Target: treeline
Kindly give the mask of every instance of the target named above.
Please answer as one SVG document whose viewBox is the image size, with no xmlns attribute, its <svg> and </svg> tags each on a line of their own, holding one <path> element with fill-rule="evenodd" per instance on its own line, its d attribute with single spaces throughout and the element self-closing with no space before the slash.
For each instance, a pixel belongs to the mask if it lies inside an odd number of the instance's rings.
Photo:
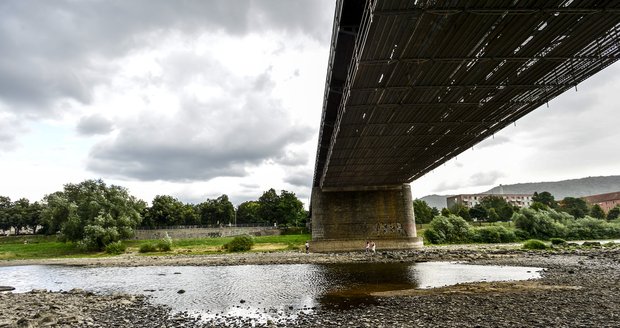
<svg viewBox="0 0 620 328">
<path fill-rule="evenodd" d="M 490 195 L 480 200 L 480 202 L 473 207 L 469 208 L 461 204 L 457 204 L 450 208 L 445 208 L 440 212 L 435 207 L 431 208 L 424 200 L 415 200 L 413 204 L 416 223 L 424 224 L 430 223 L 433 218 L 440 214 L 446 217 L 450 215 L 456 215 L 468 221 L 475 221 L 496 222 L 501 221 L 505 222 L 513 220 L 514 213 L 519 212 L 522 208 L 512 205 L 500 196 Z M 583 218 L 587 216 L 598 219 L 615 220 L 620 216 L 620 205 L 612 209 L 606 214 L 599 205 L 595 204 L 590 207 L 582 198 L 566 197 L 560 201 L 556 201 L 553 195 L 545 191 L 540 193 L 536 192 L 533 195 L 531 208 L 537 210 L 551 209 L 567 213 L 576 218 Z"/>
<path fill-rule="evenodd" d="M 210 225 L 251 224 L 256 223 L 283 226 L 303 226 L 306 222 L 307 212 L 303 209 L 303 204 L 294 193 L 283 190 L 278 194 L 274 189 L 270 189 L 255 201 L 247 201 L 242 203 L 236 208 L 229 200 L 228 196 L 224 194 L 215 199 L 208 199 L 204 202 L 197 204 L 184 203 L 171 196 L 161 195 L 154 198 L 151 206 L 144 209 L 143 214 L 143 220 L 141 226 L 154 228 L 158 227 L 186 225 Z"/>
<path fill-rule="evenodd" d="M 26 229 L 33 233 L 59 234 L 62 240 L 76 242 L 79 247 L 86 249 L 101 249 L 113 242 L 131 237 L 137 227 L 158 227 L 180 225 L 227 225 L 237 223 L 263 223 L 290 226 L 300 226 L 305 224 L 307 214 L 302 203 L 293 193 L 284 190 L 279 194 L 273 189 L 264 192 L 258 200 L 241 203 L 236 210 L 226 195 L 197 204 L 182 203 L 174 197 L 163 195 L 156 196 L 150 206 L 144 201 L 130 195 L 126 188 L 113 185 L 108 186 L 101 180 L 87 180 L 77 184 L 66 184 L 63 190 L 47 195 L 39 202 L 32 203 L 27 199 L 23 198 L 13 202 L 7 197 L 0 196 L 0 230 L 4 231 L 12 229 L 18 234 Z"/>
<path fill-rule="evenodd" d="M 546 240 L 554 238 L 560 238 L 570 240 L 620 238 L 620 222 L 618 218 L 620 211 L 620 206 L 616 206 L 605 215 L 604 211 L 598 205 L 588 206 L 584 199 L 568 197 L 559 202 L 555 201 L 552 195 L 547 192 L 534 193 L 532 205 L 528 208 L 517 208 L 512 206 L 499 197 L 495 196 L 490 196 L 482 200 L 477 211 L 474 207 L 465 212 L 462 207 L 445 210 L 439 215 L 434 216 L 423 233 L 426 242 L 435 244 L 476 242 L 481 243 L 494 243 L 522 241 L 532 238 Z M 496 226 L 474 227 L 469 222 L 476 211 L 481 212 L 486 211 L 487 215 L 482 216 L 482 220 L 491 221 L 508 221 L 512 223 L 508 227 L 501 225 Z M 493 217 L 487 214 L 492 212 L 506 214 L 511 213 L 508 219 L 500 215 Z M 458 213 L 468 213 L 464 217 Z"/>
</svg>

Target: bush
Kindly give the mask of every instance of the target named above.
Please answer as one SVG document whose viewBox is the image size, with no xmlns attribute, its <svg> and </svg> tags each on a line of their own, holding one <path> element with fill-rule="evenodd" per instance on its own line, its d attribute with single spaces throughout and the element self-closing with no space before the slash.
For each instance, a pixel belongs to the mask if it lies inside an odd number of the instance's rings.
<svg viewBox="0 0 620 328">
<path fill-rule="evenodd" d="M 168 234 L 167 232 L 166 232 L 164 237 L 159 241 L 158 240 L 157 247 L 158 249 L 163 252 L 171 251 L 172 249 L 172 239 Z"/>
<path fill-rule="evenodd" d="M 471 231 L 470 233 L 471 227 L 463 218 L 453 215 L 449 215 L 448 217 L 440 215 L 441 216 L 435 216 L 424 233 L 424 237 L 428 242 L 433 244 L 452 243 L 462 243 L 470 241 Z"/>
<path fill-rule="evenodd" d="M 120 241 L 116 241 L 118 242 L 113 242 L 109 244 L 105 247 L 105 252 L 109 254 L 121 254 L 125 252 L 126 248 L 126 246 Z"/>
<path fill-rule="evenodd" d="M 235 237 L 232 241 L 224 245 L 224 248 L 230 252 L 236 252 L 247 251 L 251 250 L 252 246 L 254 245 L 254 241 L 252 236 L 246 235 L 242 235 L 244 236 L 239 236 Z"/>
<path fill-rule="evenodd" d="M 140 245 L 139 250 L 140 253 L 155 252 L 157 251 L 157 245 L 156 245 L 153 243 L 145 243 Z"/>
<path fill-rule="evenodd" d="M 560 221 L 564 221 L 564 216 L 552 210 L 548 211 L 536 211 L 528 208 L 524 208 L 514 215 L 515 226 L 519 229 L 525 232 L 528 238 L 548 239 L 552 237 L 564 237 L 567 233 L 567 229 Z"/>
<path fill-rule="evenodd" d="M 568 233 L 568 237 L 572 239 L 595 239 L 616 238 L 620 237 L 620 226 L 616 224 L 611 223 L 601 220 L 589 217 L 584 217 L 586 218 L 571 221 L 567 223 Z"/>
<path fill-rule="evenodd" d="M 552 245 L 565 245 L 567 243 L 566 240 L 559 238 L 551 238 L 550 240 Z"/>
<path fill-rule="evenodd" d="M 535 239 L 531 239 L 524 242 L 523 247 L 524 249 L 535 250 L 540 250 L 547 249 L 547 247 L 545 243 L 539 240 Z"/>
<path fill-rule="evenodd" d="M 489 226 L 481 228 L 475 229 L 472 231 L 471 238 L 474 242 L 483 243 L 506 243 L 513 242 L 517 241 L 517 237 L 514 232 L 502 226 Z"/>
</svg>

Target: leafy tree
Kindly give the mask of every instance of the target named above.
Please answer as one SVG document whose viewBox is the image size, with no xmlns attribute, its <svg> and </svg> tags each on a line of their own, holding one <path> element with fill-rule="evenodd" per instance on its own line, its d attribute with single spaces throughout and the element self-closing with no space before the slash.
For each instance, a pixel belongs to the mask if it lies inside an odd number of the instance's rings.
<svg viewBox="0 0 620 328">
<path fill-rule="evenodd" d="M 423 200 L 417 199 L 413 201 L 413 205 L 414 215 L 416 223 L 424 224 L 429 223 L 434 218 L 431 207 Z"/>
<path fill-rule="evenodd" d="M 9 197 L 1 196 L 0 197 L 0 229 L 4 231 L 9 229 L 11 228 L 11 224 L 9 220 L 10 216 L 10 210 L 12 207 L 12 203 Z"/>
<path fill-rule="evenodd" d="M 438 207 L 432 207 L 431 212 L 433 219 L 436 216 L 440 215 L 440 211 L 436 208 Z"/>
<path fill-rule="evenodd" d="M 534 193 L 532 197 L 532 201 L 546 205 L 549 208 L 557 208 L 557 203 L 555 200 L 554 196 L 550 193 L 546 191 L 540 192 L 542 193 L 534 192 Z"/>
<path fill-rule="evenodd" d="M 38 227 L 42 225 L 42 212 L 44 208 L 39 202 L 35 202 L 30 205 L 28 211 L 28 216 L 24 225 L 31 228 L 35 235 L 38 231 Z"/>
<path fill-rule="evenodd" d="M 301 226 L 305 225 L 305 221 L 307 217 L 307 213 L 304 209 L 303 204 L 296 196 L 295 193 L 284 190 L 281 190 L 279 197 L 278 212 L 278 216 L 277 220 L 278 224 L 284 224 L 290 226 Z"/>
<path fill-rule="evenodd" d="M 468 207 L 462 204 L 457 203 L 450 208 L 450 213 L 454 214 L 458 216 L 459 216 L 467 221 L 471 221 L 471 216 L 470 216 Z"/>
<path fill-rule="evenodd" d="M 227 224 L 233 222 L 235 213 L 233 204 L 229 200 L 227 195 L 224 194 L 219 197 L 215 199 L 208 199 L 204 202 L 198 205 L 198 210 L 201 222 L 204 224 Z"/>
<path fill-rule="evenodd" d="M 275 190 L 272 188 L 263 193 L 263 194 L 258 200 L 259 207 L 258 212 L 259 217 L 264 221 L 281 225 L 300 226 L 304 224 L 307 214 L 303 207 L 303 203 L 298 199 L 294 193 L 284 190 L 278 195 Z"/>
<path fill-rule="evenodd" d="M 451 215 L 452 214 L 448 208 L 442 208 L 441 212 L 441 216 L 447 217 Z"/>
<path fill-rule="evenodd" d="M 153 227 L 156 226 L 168 226 L 181 225 L 185 223 L 182 215 L 183 203 L 171 196 L 165 195 L 158 195 L 154 197 L 151 206 L 146 209 L 144 217 L 144 225 Z"/>
<path fill-rule="evenodd" d="M 561 210 L 570 214 L 576 218 L 581 218 L 585 217 L 585 215 L 589 213 L 588 207 L 586 201 L 580 198 L 566 197 L 560 202 L 560 208 Z"/>
<path fill-rule="evenodd" d="M 590 216 L 597 219 L 605 219 L 605 213 L 599 204 L 595 204 L 591 207 L 590 212 Z"/>
<path fill-rule="evenodd" d="M 476 204 L 476 205 L 469 209 L 469 214 L 471 218 L 474 218 L 478 220 L 486 220 L 488 217 L 488 212 L 486 208 L 480 204 Z"/>
<path fill-rule="evenodd" d="M 200 222 L 200 217 L 196 209 L 196 206 L 192 204 L 184 204 L 181 209 L 181 221 L 186 225 L 198 225 L 202 222 Z"/>
<path fill-rule="evenodd" d="M 490 221 L 509 221 L 511 218 L 514 211 L 513 206 L 506 201 L 503 197 L 491 195 L 483 198 L 480 202 L 481 205 L 487 209 Z M 495 214 L 490 213 L 492 208 L 494 210 Z"/>
<path fill-rule="evenodd" d="M 500 221 L 500 217 L 495 208 L 491 208 L 487 210 L 488 216 L 488 220 L 491 222 L 495 222 Z"/>
<path fill-rule="evenodd" d="M 614 220 L 620 217 L 620 205 L 617 205 L 608 212 L 607 216 L 607 220 Z"/>
<path fill-rule="evenodd" d="M 9 212 L 10 216 L 9 219 L 9 223 L 15 230 L 15 234 L 19 234 L 22 229 L 27 226 L 30 221 L 29 217 L 30 213 L 29 209 L 30 207 L 30 203 L 28 199 L 24 198 L 20 198 L 12 204 L 11 210 L 10 208 Z"/>
<path fill-rule="evenodd" d="M 66 222 L 70 215 L 72 215 L 73 207 L 65 196 L 64 193 L 59 191 L 45 196 L 43 200 L 44 205 L 41 214 L 41 223 L 46 234 L 54 234 L 60 232 L 61 229 L 64 222 Z"/>
<path fill-rule="evenodd" d="M 65 240 L 77 242 L 79 246 L 88 249 L 103 249 L 108 243 L 131 237 L 135 228 L 141 221 L 140 213 L 143 209 L 145 204 L 129 194 L 125 188 L 113 185 L 108 186 L 101 180 L 86 180 L 78 184 L 66 184 L 63 191 L 47 196 L 47 206 L 42 214 L 49 227 L 55 227 L 59 225 L 62 235 Z"/>
<path fill-rule="evenodd" d="M 260 217 L 259 213 L 260 203 L 257 201 L 247 201 L 240 204 L 237 209 L 237 223 L 247 224 L 248 223 L 262 223 L 266 222 Z"/>
<path fill-rule="evenodd" d="M 275 189 L 271 188 L 263 193 L 261 197 L 258 200 L 259 206 L 259 214 L 262 220 L 272 223 L 278 223 L 278 215 L 277 210 L 279 201 L 279 197 Z"/>
</svg>

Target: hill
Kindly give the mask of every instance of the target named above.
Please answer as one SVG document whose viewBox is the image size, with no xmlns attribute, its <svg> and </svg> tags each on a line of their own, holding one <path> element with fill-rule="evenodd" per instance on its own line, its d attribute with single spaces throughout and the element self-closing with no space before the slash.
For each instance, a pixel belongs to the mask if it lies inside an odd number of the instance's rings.
<svg viewBox="0 0 620 328">
<path fill-rule="evenodd" d="M 434 194 L 432 195 L 428 195 L 421 198 L 420 199 L 424 201 L 431 207 L 435 207 L 441 210 L 441 209 L 446 207 L 447 205 L 446 198 L 452 196 L 450 195 L 438 195 Z"/>
<path fill-rule="evenodd" d="M 620 176 L 603 176 L 599 177 L 591 177 L 551 182 L 545 182 L 523 183 L 518 184 L 497 186 L 483 193 L 498 194 L 502 188 L 504 193 L 525 193 L 527 194 L 536 192 L 547 191 L 554 195 L 556 200 L 560 200 L 566 197 L 579 197 L 620 191 Z"/>
<path fill-rule="evenodd" d="M 501 194 L 500 189 L 506 194 L 532 194 L 535 192 L 549 191 L 554 196 L 556 200 L 560 200 L 566 197 L 579 197 L 620 191 L 620 176 L 599 176 L 549 182 L 538 182 L 503 185 L 495 187 L 482 193 L 491 194 Z M 427 202 L 428 205 L 440 209 L 446 207 L 446 198 L 452 195 L 438 195 L 434 194 L 419 198 Z"/>
</svg>

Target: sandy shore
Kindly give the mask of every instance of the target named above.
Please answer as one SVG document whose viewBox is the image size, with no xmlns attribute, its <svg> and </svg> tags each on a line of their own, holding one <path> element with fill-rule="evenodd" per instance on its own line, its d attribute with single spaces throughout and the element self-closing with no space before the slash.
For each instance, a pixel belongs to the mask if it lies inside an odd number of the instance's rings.
<svg viewBox="0 0 620 328">
<path fill-rule="evenodd" d="M 108 258 L 12 261 L 4 261 L 2 265 L 53 264 L 90 266 L 281 264 L 286 263 L 337 263 L 367 261 L 388 262 L 392 261 L 407 262 L 445 260 L 455 260 L 479 264 L 536 266 L 545 268 L 542 278 L 534 281 L 512 282 L 475 283 L 428 290 L 406 290 L 376 294 L 377 304 L 349 309 L 321 308 L 293 319 L 285 317 L 256 326 L 281 327 L 542 327 L 620 327 L 620 246 L 561 249 L 543 252 L 519 250 L 516 245 L 460 245 L 426 248 L 422 250 L 378 253 L 374 257 L 360 253 L 326 254 L 304 254 L 296 252 L 254 253 L 195 256 L 148 256 L 126 255 Z M 246 327 L 253 323 L 247 318 L 218 318 L 202 321 L 180 313 L 173 314 L 165 307 L 151 305 L 143 296 L 129 295 L 96 295 L 82 291 L 58 293 L 37 291 L 24 294 L 0 293 L 0 327 L 37 327 L 46 325 L 60 327 Z"/>
</svg>

